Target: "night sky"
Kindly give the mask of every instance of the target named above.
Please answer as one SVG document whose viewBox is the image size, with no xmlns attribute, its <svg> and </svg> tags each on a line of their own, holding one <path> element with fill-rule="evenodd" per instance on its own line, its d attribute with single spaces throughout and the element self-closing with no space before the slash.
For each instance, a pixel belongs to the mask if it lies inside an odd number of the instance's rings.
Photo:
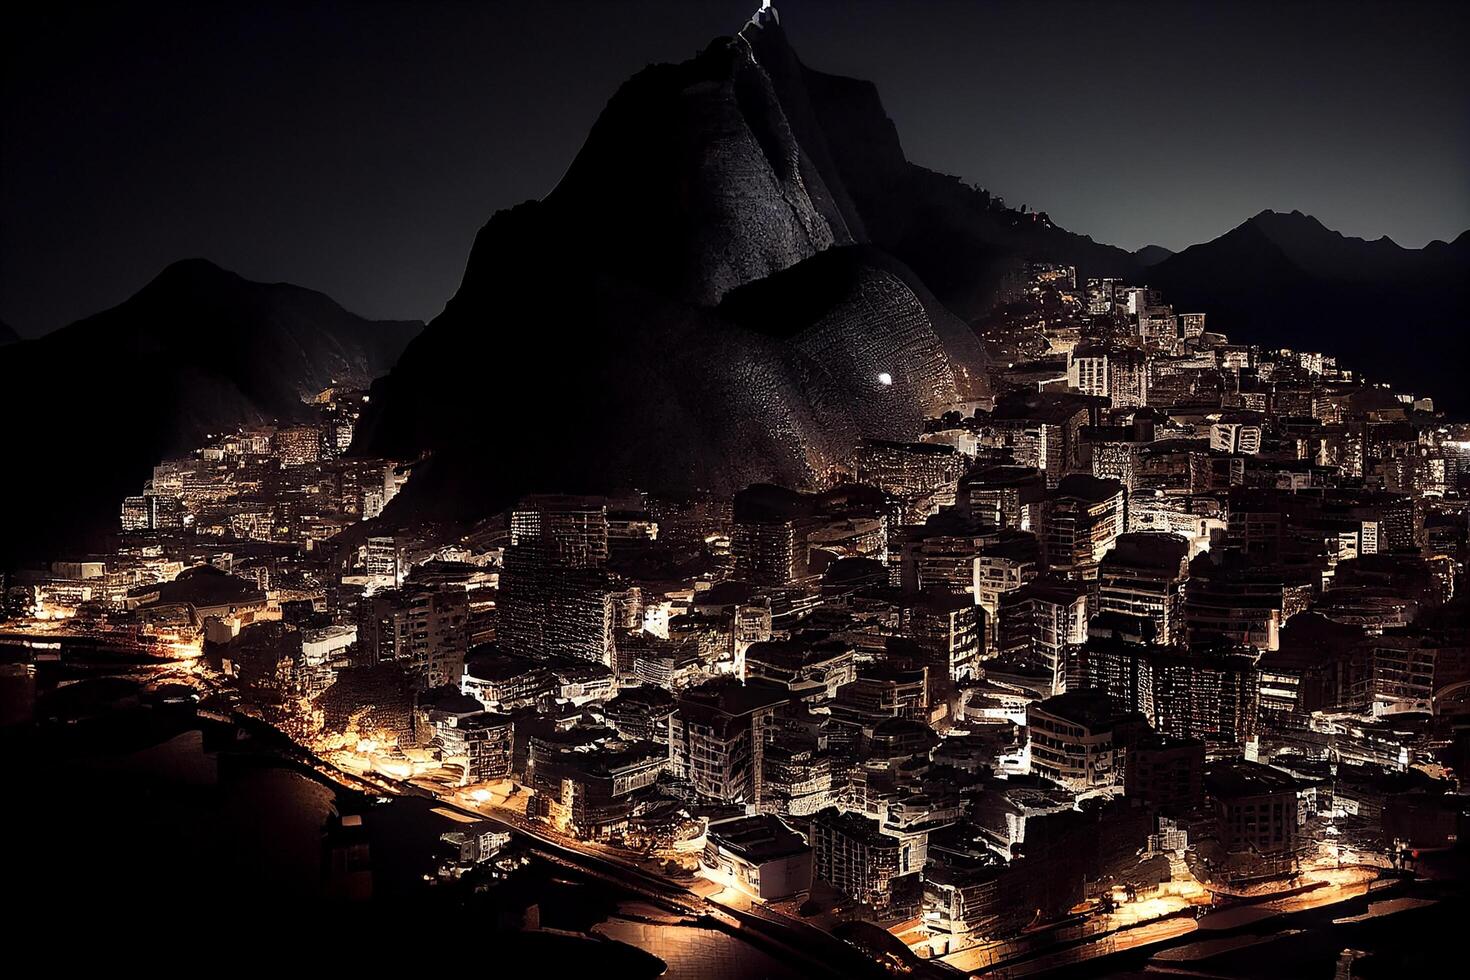
<svg viewBox="0 0 1470 980">
<path fill-rule="evenodd" d="M 745 22 L 758 0 L 531 1 L 511 4 L 136 4 L 100 10 L 59 3 L 6 19 L 0 166 L 0 319 L 33 336 L 121 301 L 174 259 L 200 254 L 253 279 L 290 281 L 322 290 L 364 316 L 431 318 L 455 289 L 474 233 L 491 213 L 552 188 L 616 85 L 647 62 L 680 60 Z M 1047 212 L 1063 226 L 1130 249 L 1153 242 L 1177 249 L 1218 235 L 1263 208 L 1304 210 L 1341 232 L 1417 247 L 1470 226 L 1470 3 L 1105 3 L 786 0 L 777 5 L 794 46 L 810 66 L 875 80 L 911 158 Z"/>
</svg>

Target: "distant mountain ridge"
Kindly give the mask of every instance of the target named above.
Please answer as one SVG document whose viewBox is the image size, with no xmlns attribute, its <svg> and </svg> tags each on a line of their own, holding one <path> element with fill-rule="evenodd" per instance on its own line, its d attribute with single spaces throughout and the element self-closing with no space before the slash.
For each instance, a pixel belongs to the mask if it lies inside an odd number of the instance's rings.
<svg viewBox="0 0 1470 980">
<path fill-rule="evenodd" d="M 1188 248 L 1147 269 L 1146 280 L 1161 289 L 1176 309 L 1207 312 L 1212 328 L 1225 330 L 1235 339 L 1271 346 L 1323 350 L 1372 380 L 1389 380 L 1462 414 L 1470 410 L 1470 402 L 1458 368 L 1466 353 L 1466 319 L 1470 301 L 1470 231 L 1450 243 L 1434 242 L 1421 249 L 1405 249 L 1386 237 L 1372 241 L 1340 235 L 1299 211 L 1284 213 L 1266 210 L 1212 241 Z"/>
<path fill-rule="evenodd" d="M 208 435 L 247 424 L 303 415 L 303 399 L 335 383 L 364 386 L 389 368 L 410 337 L 422 327 L 418 322 L 366 320 L 347 312 L 323 294 L 293 285 L 254 283 L 200 258 L 173 263 L 126 302 L 41 337 L 6 347 L 0 355 L 0 409 L 12 422 L 0 436 L 0 450 L 24 478 L 11 480 L 15 516 L 0 542 L 0 562 L 54 555 L 57 550 L 90 544 L 103 531 L 115 530 L 122 496 L 139 491 L 159 458 L 199 447 Z"/>
<path fill-rule="evenodd" d="M 1176 253 L 1158 244 L 1150 244 L 1135 250 L 1132 254 L 1142 268 L 1147 268 L 1156 265 Z"/>
</svg>

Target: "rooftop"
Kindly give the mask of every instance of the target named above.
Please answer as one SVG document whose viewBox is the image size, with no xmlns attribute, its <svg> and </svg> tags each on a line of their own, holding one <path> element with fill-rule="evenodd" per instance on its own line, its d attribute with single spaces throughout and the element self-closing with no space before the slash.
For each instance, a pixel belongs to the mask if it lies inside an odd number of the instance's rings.
<svg viewBox="0 0 1470 980">
<path fill-rule="evenodd" d="M 1226 759 L 1207 764 L 1205 771 L 1205 782 L 1208 792 L 1217 798 L 1230 799 L 1295 791 L 1298 781 L 1288 773 L 1270 766 L 1241 759 Z"/>
<path fill-rule="evenodd" d="M 1113 547 L 1101 562 L 1104 568 L 1119 566 L 1178 571 L 1188 555 L 1189 543 L 1181 536 L 1172 533 L 1154 532 L 1129 532 L 1118 536 Z"/>
<path fill-rule="evenodd" d="M 255 582 L 233 576 L 211 565 L 199 565 L 184 571 L 171 581 L 162 584 L 158 589 L 158 604 L 186 603 L 198 607 L 250 602 L 260 602 L 265 600 L 267 594 L 259 588 Z"/>
<path fill-rule="evenodd" d="M 757 863 L 808 852 L 810 848 L 805 839 L 772 813 L 737 818 L 713 821 L 708 825 L 708 839 L 724 849 Z"/>
<path fill-rule="evenodd" d="M 719 678 L 686 690 L 679 698 L 681 711 L 694 710 L 711 710 L 730 716 L 746 715 L 790 700 L 790 692 L 783 688 L 764 685 L 744 684 L 733 678 Z"/>
<path fill-rule="evenodd" d="M 1103 692 L 1096 690 L 1079 690 L 1056 695 L 1031 706 L 1036 710 L 1057 718 L 1080 725 L 1095 731 L 1109 728 L 1125 717 L 1127 712 L 1123 705 Z"/>
<path fill-rule="evenodd" d="M 1072 497 L 1091 502 L 1102 502 L 1120 494 L 1124 487 L 1118 480 L 1091 476 L 1086 474 L 1071 474 L 1062 478 L 1053 493 L 1053 497 Z"/>
</svg>

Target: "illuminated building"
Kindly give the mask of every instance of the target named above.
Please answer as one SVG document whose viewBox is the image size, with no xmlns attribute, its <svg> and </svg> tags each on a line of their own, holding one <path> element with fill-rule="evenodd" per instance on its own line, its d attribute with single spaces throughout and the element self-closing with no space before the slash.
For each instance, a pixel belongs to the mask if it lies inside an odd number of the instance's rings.
<svg viewBox="0 0 1470 980">
<path fill-rule="evenodd" d="M 181 610 L 189 623 L 196 628 L 205 630 L 209 639 L 221 641 L 237 634 L 252 623 L 280 619 L 280 609 L 255 582 L 231 575 L 211 565 L 199 565 L 182 572 L 171 581 L 144 586 L 129 592 L 127 602 L 139 610 L 140 614 L 175 609 Z"/>
<path fill-rule="evenodd" d="M 834 759 L 831 754 L 792 738 L 780 737 L 764 745 L 762 760 L 763 772 L 761 811 L 787 817 L 806 817 L 836 803 L 841 787 L 834 784 Z"/>
<path fill-rule="evenodd" d="M 527 498 L 512 512 L 510 546 L 506 549 L 497 606 L 500 615 L 496 639 L 509 652 L 532 657 L 566 655 L 611 665 L 620 590 L 602 567 L 609 551 L 606 502 L 598 498 L 547 495 Z"/>
<path fill-rule="evenodd" d="M 834 557 L 881 557 L 888 546 L 888 525 L 883 517 L 871 518 L 836 518 L 813 530 L 806 537 L 813 570 L 817 567 L 818 556 L 816 552 L 824 552 Z"/>
<path fill-rule="evenodd" d="M 492 644 L 476 647 L 468 653 L 461 685 L 463 692 L 476 698 L 487 708 L 507 712 L 531 707 L 542 698 L 549 696 L 558 688 L 558 682 L 546 664 L 509 654 Z"/>
<path fill-rule="evenodd" d="M 780 487 L 760 485 L 741 490 L 735 497 L 731 550 L 735 560 L 735 576 L 742 580 L 765 585 L 783 585 L 804 579 L 810 574 L 807 535 L 823 522 L 813 497 Z"/>
<path fill-rule="evenodd" d="M 1131 715 L 1116 701 L 1100 691 L 1086 690 L 1057 695 L 1027 707 L 1027 728 L 1032 772 L 1078 793 L 1119 786 L 1123 778 L 1123 762 L 1131 732 L 1147 726 L 1142 719 Z"/>
<path fill-rule="evenodd" d="M 402 583 L 402 568 L 396 539 L 390 536 L 374 536 L 368 538 L 362 547 L 360 557 L 364 572 L 375 584 L 385 587 L 395 587 Z"/>
<path fill-rule="evenodd" d="M 125 532 L 178 529 L 185 525 L 185 510 L 179 498 L 148 493 L 140 496 L 131 496 L 124 499 L 121 512 L 121 529 Z"/>
<path fill-rule="evenodd" d="M 322 432 L 314 426 L 301 425 L 277 429 L 271 440 L 273 453 L 286 465 L 303 465 L 317 462 L 321 457 Z"/>
<path fill-rule="evenodd" d="M 401 664 L 427 688 L 461 684 L 468 646 L 468 600 L 464 590 L 417 587 L 401 590 L 385 590 L 365 599 L 359 611 L 358 635 L 362 659 L 365 664 L 392 662 Z"/>
<path fill-rule="evenodd" d="M 1124 527 L 1123 503 L 1125 491 L 1118 481 L 1100 479 L 1082 474 L 1073 474 L 1062 479 L 1042 505 L 1039 536 L 1048 567 L 1054 571 L 1078 578 L 1094 578 L 1100 561 L 1112 546 Z"/>
<path fill-rule="evenodd" d="M 1186 342 L 1199 340 L 1206 330 L 1206 313 L 1181 313 L 1177 315 L 1181 339 Z"/>
<path fill-rule="evenodd" d="M 1304 731 L 1310 726 L 1312 713 L 1347 706 L 1360 696 L 1366 700 L 1367 691 L 1355 692 L 1355 687 L 1361 687 L 1362 662 L 1370 655 L 1364 653 L 1366 634 L 1361 628 L 1333 622 L 1318 613 L 1309 611 L 1296 615 L 1279 633 L 1279 650 L 1264 653 L 1258 664 L 1260 675 L 1260 716 L 1263 731 L 1274 732 Z"/>
<path fill-rule="evenodd" d="M 1047 576 L 1005 593 L 1000 597 L 996 635 L 1000 656 L 1008 662 L 1026 663 L 1039 667 L 1047 679 L 1047 694 L 1059 694 L 1065 689 L 1065 652 L 1069 646 L 1086 642 L 1091 594 L 1084 583 L 1067 581 Z"/>
<path fill-rule="evenodd" d="M 456 868 L 464 869 L 490 861 L 512 842 L 512 834 L 497 829 L 499 825 L 485 820 L 468 830 L 444 832 L 439 838 L 440 848 Z"/>
<path fill-rule="evenodd" d="M 1433 711 L 1437 694 L 1470 681 L 1470 645 L 1463 637 L 1457 641 L 1420 631 L 1419 635 L 1388 635 L 1373 637 L 1367 644 L 1370 650 L 1372 711 L 1376 715 L 1389 715 L 1404 711 Z"/>
<path fill-rule="evenodd" d="M 718 674 L 718 653 L 713 653 L 695 636 L 682 629 L 684 616 L 674 620 L 676 634 L 666 639 L 647 632 L 622 633 L 617 641 L 618 672 L 621 677 L 635 680 L 641 685 L 657 687 L 669 691 L 677 691 L 709 680 Z"/>
<path fill-rule="evenodd" d="M 1139 444 L 1127 439 L 1128 431 L 1120 429 L 1109 432 L 1100 432 L 1094 429 L 1086 434 L 1088 438 L 1087 446 L 1091 457 L 1091 474 L 1098 478 L 1115 479 L 1131 492 L 1133 485 L 1134 459 Z"/>
<path fill-rule="evenodd" d="M 1135 490 L 1129 492 L 1127 503 L 1128 533 L 1153 532 L 1179 535 L 1187 540 L 1190 546 L 1189 556 L 1191 560 L 1210 547 L 1213 538 L 1224 535 L 1226 523 L 1216 502 L 1209 498 L 1194 498 L 1169 494 L 1156 490 Z M 1190 508 L 1199 507 L 1199 513 Z"/>
<path fill-rule="evenodd" d="M 813 853 L 803 837 L 791 829 L 778 816 L 763 814 L 714 820 L 708 824 L 703 863 L 716 881 L 733 882 L 738 889 L 755 898 L 765 901 L 779 900 L 810 890 L 813 873 Z"/>
<path fill-rule="evenodd" d="M 1108 388 L 1106 392 L 1114 408 L 1139 407 L 1148 405 L 1150 380 L 1149 369 L 1149 358 L 1144 352 L 1135 348 L 1122 348 L 1111 353 L 1108 362 Z"/>
<path fill-rule="evenodd" d="M 678 697 L 678 708 L 671 721 L 669 758 L 674 775 L 688 782 L 700 798 L 728 803 L 744 803 L 748 809 L 759 809 L 762 801 L 763 753 L 767 731 L 777 707 L 791 698 L 785 689 L 743 685 L 731 679 L 722 679 L 689 689 Z"/>
<path fill-rule="evenodd" d="M 1104 347 L 1093 344 L 1082 344 L 1069 353 L 1067 358 L 1068 376 L 1068 386 L 1084 394 L 1096 396 L 1108 396 L 1110 392 L 1108 368 L 1109 364 L 1108 353 Z"/>
<path fill-rule="evenodd" d="M 799 633 L 786 640 L 770 640 L 751 644 L 745 655 L 745 675 L 748 680 L 763 680 L 785 687 L 795 698 L 815 702 L 829 701 L 840 687 L 856 679 L 855 653 L 851 644 L 822 633 L 813 634 Z"/>
<path fill-rule="evenodd" d="M 1245 421 L 1227 416 L 1213 422 L 1210 427 L 1210 450 L 1236 454 L 1254 455 L 1261 451 L 1263 432 L 1259 422 Z"/>
<path fill-rule="evenodd" d="M 1189 580 L 1185 588 L 1185 639 L 1190 646 L 1215 638 L 1233 642 L 1246 642 L 1263 651 L 1278 649 L 1280 625 L 1298 610 L 1296 589 L 1284 582 L 1281 571 L 1267 563 L 1251 564 L 1222 557 L 1217 561 L 1210 551 L 1191 561 Z"/>
<path fill-rule="evenodd" d="M 990 424 L 1006 437 L 1015 450 L 1014 462 L 1019 465 L 1034 467 L 1045 472 L 1047 487 L 1055 487 L 1064 475 L 1081 471 L 1081 428 L 1097 423 L 1098 410 L 1105 403 L 1099 398 L 1065 390 L 1009 393 L 998 401 L 990 418 Z"/>
<path fill-rule="evenodd" d="M 1183 636 L 1183 589 L 1188 576 L 1188 542 L 1172 534 L 1128 533 L 1118 536 L 1112 549 L 1104 556 L 1099 569 L 1098 609 L 1102 612 L 1113 612 L 1149 618 L 1155 625 L 1154 642 L 1171 646 Z"/>
<path fill-rule="evenodd" d="M 512 511 L 510 521 L 510 549 L 529 549 L 548 561 L 561 566 L 579 568 L 599 565 L 607 559 L 609 534 L 606 502 L 603 498 L 569 495 L 536 495 L 523 499 Z"/>
<path fill-rule="evenodd" d="M 1115 311 L 1116 296 L 1122 285 L 1121 280 L 1108 278 L 1089 278 L 1086 282 L 1086 306 L 1088 314 L 1096 316 L 1111 314 Z"/>
<path fill-rule="evenodd" d="M 638 800 L 649 792 L 670 761 L 665 746 L 656 743 L 609 740 L 594 744 L 561 744 L 551 739 L 537 739 L 530 745 L 528 782 L 535 793 L 527 803 L 527 817 L 541 820 L 583 839 L 602 839 L 627 826 Z"/>
<path fill-rule="evenodd" d="M 1161 309 L 1153 309 L 1140 314 L 1138 319 L 1139 337 L 1144 345 L 1167 352 L 1174 352 L 1178 347 L 1181 340 L 1179 323 L 1169 307 Z"/>
<path fill-rule="evenodd" d="M 393 463 L 382 460 L 352 458 L 333 461 L 325 467 L 325 482 L 338 510 L 346 516 L 361 520 L 370 520 L 377 517 L 396 493 L 396 485 L 392 477 Z"/>
<path fill-rule="evenodd" d="M 623 689 L 603 706 L 604 717 L 624 738 L 668 743 L 670 721 L 676 710 L 675 698 L 666 690 L 652 685 L 645 684 Z"/>
<path fill-rule="evenodd" d="M 1155 735 L 1145 737 L 1130 747 L 1125 766 L 1125 796 L 1140 802 L 1161 814 L 1173 817 L 1185 817 L 1198 811 L 1204 804 L 1203 776 L 1206 759 L 1206 745 L 1200 740 Z"/>
<path fill-rule="evenodd" d="M 981 466 L 968 472 L 959 483 L 958 505 L 967 509 L 972 520 L 980 527 L 989 529 L 1034 530 L 1038 522 L 1039 508 L 1046 495 L 1046 476 L 1038 469 L 1025 466 Z"/>
<path fill-rule="evenodd" d="M 436 744 L 446 765 L 456 765 L 462 768 L 461 786 L 508 778 L 512 775 L 513 745 L 513 726 L 511 717 L 479 710 L 479 702 L 469 698 L 475 710 L 457 711 L 437 709 L 427 712 Z"/>
<path fill-rule="evenodd" d="M 1005 593 L 1016 590 L 1039 575 L 1042 565 L 1039 543 L 1035 535 L 1028 532 L 1003 532 L 988 536 L 982 543 L 980 554 L 973 560 L 973 579 L 972 590 L 976 603 L 985 610 L 988 623 L 995 628 L 1001 596 Z"/>
<path fill-rule="evenodd" d="M 306 697 L 314 697 L 331 684 L 335 677 L 336 669 L 349 663 L 349 652 L 357 640 L 356 626 L 327 626 L 316 628 L 310 628 L 302 630 L 302 652 L 303 692 Z"/>
<path fill-rule="evenodd" d="M 1289 854 L 1296 844 L 1298 821 L 1297 784 L 1290 775 L 1272 767 L 1239 759 L 1214 761 L 1206 766 L 1204 780 L 1205 788 L 1216 809 L 1220 838 L 1227 851 L 1267 855 Z"/>
<path fill-rule="evenodd" d="M 852 722 L 863 728 L 869 728 L 883 719 L 897 717 L 919 720 L 927 717 L 929 704 L 928 681 L 928 667 L 906 669 L 882 663 L 862 666 L 855 681 L 839 688 L 836 699 L 829 707 L 833 717 Z"/>
<path fill-rule="evenodd" d="M 811 822 L 810 837 L 814 862 L 814 876 L 853 900 L 869 907 L 881 918 L 902 918 L 895 906 L 903 904 L 905 892 L 920 888 L 919 866 L 914 865 L 911 853 L 899 838 L 882 833 L 878 821 L 830 808 L 816 813 Z"/>
<path fill-rule="evenodd" d="M 924 652 L 917 654 L 930 669 L 931 677 L 957 683 L 976 674 L 985 650 L 985 613 L 968 595 L 941 589 L 928 589 L 903 596 L 900 601 L 898 627 L 900 635 L 909 639 Z"/>
<path fill-rule="evenodd" d="M 499 616 L 496 641 L 509 652 L 530 657 L 567 656 L 613 665 L 614 635 L 624 603 L 637 597 L 615 581 L 603 566 L 608 554 L 606 503 L 598 498 L 555 496 L 528 497 L 511 515 L 511 545 L 506 549 L 497 605 Z"/>
<path fill-rule="evenodd" d="M 1188 650 L 1152 645 L 1140 637 L 1126 637 L 1120 629 L 1107 634 L 1107 627 L 1127 623 L 1130 619 L 1147 630 L 1151 622 L 1107 612 L 1093 619 L 1089 642 L 1068 652 L 1068 687 L 1103 691 L 1129 710 L 1140 712 L 1159 733 L 1175 737 L 1200 739 L 1208 743 L 1212 753 L 1235 753 L 1256 735 L 1258 729 L 1260 680 L 1254 650 L 1215 643 Z"/>
<path fill-rule="evenodd" d="M 933 443 L 905 443 L 874 440 L 865 440 L 855 454 L 856 481 L 890 492 L 912 506 L 922 500 L 927 502 L 923 508 L 930 511 L 954 503 L 955 486 L 967 463 L 963 455 L 950 446 Z"/>
</svg>

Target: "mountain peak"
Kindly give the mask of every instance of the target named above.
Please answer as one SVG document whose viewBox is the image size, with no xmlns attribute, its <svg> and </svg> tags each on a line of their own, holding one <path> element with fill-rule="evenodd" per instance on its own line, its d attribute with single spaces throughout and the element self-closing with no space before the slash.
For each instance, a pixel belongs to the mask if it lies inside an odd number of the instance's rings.
<svg viewBox="0 0 1470 980">
<path fill-rule="evenodd" d="M 1432 348 L 1449 354 L 1464 347 L 1457 315 L 1465 307 L 1465 248 L 1432 244 L 1422 249 L 1405 249 L 1386 236 L 1371 240 L 1343 235 L 1302 211 L 1280 212 L 1267 209 L 1211 241 L 1196 245 L 1148 269 L 1148 278 L 1176 305 L 1207 313 L 1221 329 L 1245 341 L 1332 351 L 1344 364 L 1419 390 L 1431 390 L 1449 406 L 1455 399 L 1454 368 L 1426 363 L 1421 351 Z M 1385 330 L 1413 329 L 1414 343 L 1384 345 Z M 1445 356 L 1444 364 L 1461 364 L 1462 357 Z"/>
<path fill-rule="evenodd" d="M 1136 250 L 1132 253 L 1141 266 L 1145 268 L 1151 267 L 1167 259 L 1174 254 L 1172 250 L 1158 244 L 1148 244 Z"/>
<path fill-rule="evenodd" d="M 761 7 L 755 12 L 747 23 L 746 27 L 759 29 L 769 26 L 779 26 L 780 20 L 778 12 L 769 0 L 762 0 Z"/>
<path fill-rule="evenodd" d="M 1289 212 L 1281 212 L 1271 209 L 1264 209 L 1243 224 L 1252 225 L 1267 231 L 1289 231 L 1336 234 L 1327 229 L 1317 218 L 1295 209 Z"/>
<path fill-rule="evenodd" d="M 238 278 L 236 274 L 203 257 L 189 257 L 172 262 L 163 269 L 157 278 L 168 276 L 185 276 L 190 277 L 219 276 L 223 275 Z"/>
<path fill-rule="evenodd" d="M 243 277 L 203 257 L 192 257 L 175 261 L 166 266 L 144 286 L 140 293 L 171 292 L 181 290 L 209 289 L 214 290 L 225 288 L 244 282 Z"/>
</svg>

